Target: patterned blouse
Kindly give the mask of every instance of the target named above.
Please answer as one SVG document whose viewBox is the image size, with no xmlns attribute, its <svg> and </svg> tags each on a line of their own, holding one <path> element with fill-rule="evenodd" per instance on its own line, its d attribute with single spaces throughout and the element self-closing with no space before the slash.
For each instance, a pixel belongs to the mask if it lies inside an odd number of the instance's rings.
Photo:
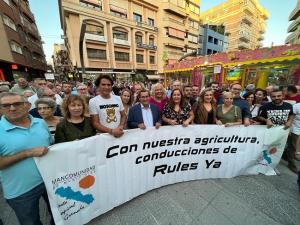
<svg viewBox="0 0 300 225">
<path fill-rule="evenodd" d="M 179 124 L 183 124 L 183 122 L 189 118 L 189 114 L 192 110 L 191 105 L 189 103 L 185 104 L 183 108 L 181 108 L 179 112 L 177 112 L 167 103 L 164 108 L 163 111 L 163 115 L 167 118 L 173 120 L 177 120 L 175 121 Z"/>
</svg>

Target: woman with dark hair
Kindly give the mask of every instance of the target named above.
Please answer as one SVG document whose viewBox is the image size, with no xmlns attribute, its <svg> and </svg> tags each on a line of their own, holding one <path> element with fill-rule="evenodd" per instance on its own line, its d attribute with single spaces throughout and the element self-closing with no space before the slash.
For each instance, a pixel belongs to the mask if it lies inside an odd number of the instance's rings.
<svg viewBox="0 0 300 225">
<path fill-rule="evenodd" d="M 133 100 L 133 96 L 132 92 L 128 89 L 123 89 L 120 96 L 123 104 L 126 116 L 128 115 L 129 108 L 132 106 Z"/>
<path fill-rule="evenodd" d="M 255 90 L 254 97 L 254 103 L 258 105 L 259 107 L 264 104 L 267 103 L 268 103 L 267 93 L 266 90 L 260 89 L 262 88 L 258 88 Z"/>
<path fill-rule="evenodd" d="M 165 123 L 169 125 L 177 125 L 181 124 L 185 127 L 189 125 L 193 120 L 194 118 L 194 114 L 192 110 L 191 106 L 184 98 L 182 93 L 180 89 L 174 89 L 171 94 L 169 101 L 166 104 L 163 110 L 162 118 Z"/>
<path fill-rule="evenodd" d="M 65 118 L 57 125 L 55 135 L 55 143 L 67 142 L 85 138 L 95 135 L 96 132 L 91 123 L 91 119 L 85 116 L 85 112 L 87 107 L 85 101 L 82 97 L 76 95 L 72 95 L 64 99 L 62 106 L 62 111 Z"/>
<path fill-rule="evenodd" d="M 54 136 L 57 124 L 62 120 L 62 117 L 55 116 L 54 114 L 56 110 L 57 105 L 55 101 L 55 100 L 48 98 L 39 98 L 35 103 L 35 105 L 39 114 L 44 120 L 47 124 L 50 132 L 53 138 L 54 138 Z"/>
<path fill-rule="evenodd" d="M 247 102 L 248 103 L 252 118 L 253 119 L 257 117 L 258 111 L 258 110 L 260 106 L 256 104 L 254 104 L 255 100 L 255 97 L 253 92 L 246 92 L 243 96 L 243 97 Z"/>
<path fill-rule="evenodd" d="M 200 94 L 199 99 L 193 106 L 193 111 L 195 116 L 194 121 L 195 124 L 216 124 L 216 109 L 217 107 L 212 88 L 205 88 Z"/>
</svg>

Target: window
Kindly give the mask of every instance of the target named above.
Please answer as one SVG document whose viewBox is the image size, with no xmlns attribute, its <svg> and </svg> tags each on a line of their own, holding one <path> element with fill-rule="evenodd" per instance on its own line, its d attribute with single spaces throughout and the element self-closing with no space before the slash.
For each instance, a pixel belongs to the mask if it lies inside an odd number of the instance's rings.
<svg viewBox="0 0 300 225">
<path fill-rule="evenodd" d="M 213 43 L 213 39 L 215 39 L 211 36 L 208 36 L 208 41 L 209 43 Z"/>
<path fill-rule="evenodd" d="M 21 46 L 17 43 L 12 41 L 10 44 L 11 48 L 12 51 L 15 52 L 20 53 L 18 54 L 23 54 L 22 51 Z"/>
<path fill-rule="evenodd" d="M 102 11 L 102 1 L 98 0 L 80 0 L 80 4 L 81 6 L 90 8 L 95 10 Z"/>
<path fill-rule="evenodd" d="M 106 50 L 96 49 L 87 48 L 87 52 L 88 58 L 95 59 L 99 59 L 106 60 Z"/>
<path fill-rule="evenodd" d="M 16 26 L 13 20 L 7 16 L 5 15 L 3 15 L 3 20 L 5 25 L 6 25 L 12 29 L 16 31 Z"/>
<path fill-rule="evenodd" d="M 155 56 L 150 55 L 150 64 L 155 64 Z"/>
<path fill-rule="evenodd" d="M 149 45 L 155 46 L 154 45 L 154 38 L 155 37 L 151 36 L 149 38 Z"/>
<path fill-rule="evenodd" d="M 111 4 L 110 5 L 110 12 L 112 15 L 124 18 L 127 18 L 127 10 L 116 6 Z"/>
<path fill-rule="evenodd" d="M 189 42 L 198 43 L 198 37 L 194 35 L 190 34 L 188 34 L 188 38 Z"/>
<path fill-rule="evenodd" d="M 219 40 L 219 45 L 222 46 L 223 46 L 223 41 L 221 40 Z"/>
<path fill-rule="evenodd" d="M 115 55 L 115 60 L 118 61 L 129 61 L 129 53 L 123 52 L 117 52 L 116 50 Z"/>
<path fill-rule="evenodd" d="M 199 15 L 200 13 L 200 7 L 196 5 L 195 5 L 190 2 L 189 7 L 190 11 L 194 13 Z"/>
<path fill-rule="evenodd" d="M 142 35 L 138 33 L 135 35 L 135 40 L 137 44 L 142 44 L 143 43 L 142 39 Z"/>
<path fill-rule="evenodd" d="M 167 31 L 167 35 L 173 37 L 179 38 L 180 39 L 184 39 L 186 34 L 185 32 L 171 28 L 168 28 Z"/>
<path fill-rule="evenodd" d="M 89 33 L 97 35 L 104 36 L 104 31 L 103 27 L 90 24 L 87 24 L 86 29 L 86 33 Z"/>
<path fill-rule="evenodd" d="M 154 19 L 150 18 L 148 18 L 148 25 L 153 26 L 154 28 L 155 24 L 154 23 Z"/>
<path fill-rule="evenodd" d="M 141 23 L 142 21 L 142 16 L 140 14 L 134 13 L 133 12 L 133 17 L 134 21 L 139 22 Z"/>
<path fill-rule="evenodd" d="M 199 23 L 193 20 L 189 20 L 189 27 L 191 27 L 195 29 L 199 30 Z"/>
<path fill-rule="evenodd" d="M 126 31 L 118 29 L 114 29 L 113 32 L 113 37 L 114 39 L 127 40 L 128 42 L 128 33 Z"/>
<path fill-rule="evenodd" d="M 143 63 L 144 62 L 144 58 L 142 54 L 136 54 L 136 62 L 139 63 Z"/>
</svg>

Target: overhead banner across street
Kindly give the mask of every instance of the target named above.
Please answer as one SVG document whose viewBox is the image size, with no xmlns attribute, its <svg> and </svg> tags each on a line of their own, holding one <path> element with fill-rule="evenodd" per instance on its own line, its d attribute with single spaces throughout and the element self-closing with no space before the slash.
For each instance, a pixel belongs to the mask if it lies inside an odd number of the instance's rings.
<svg viewBox="0 0 300 225">
<path fill-rule="evenodd" d="M 115 138 L 107 134 L 103 134 L 82 140 L 59 144 L 51 147 L 49 153 L 44 157 L 35 159 L 46 186 L 54 218 L 57 225 L 77 225 L 87 223 L 94 218 L 150 190 L 174 183 L 200 179 L 219 178 L 230 178 L 242 175 L 255 175 L 261 173 L 268 175 L 275 175 L 274 169 L 279 162 L 288 136 L 288 131 L 279 126 L 267 130 L 265 126 L 254 126 L 246 127 L 242 126 L 228 127 L 213 125 L 194 125 L 186 128 L 179 126 L 169 126 L 158 129 L 152 128 L 144 130 L 137 129 L 128 131 L 120 138 Z"/>
</svg>

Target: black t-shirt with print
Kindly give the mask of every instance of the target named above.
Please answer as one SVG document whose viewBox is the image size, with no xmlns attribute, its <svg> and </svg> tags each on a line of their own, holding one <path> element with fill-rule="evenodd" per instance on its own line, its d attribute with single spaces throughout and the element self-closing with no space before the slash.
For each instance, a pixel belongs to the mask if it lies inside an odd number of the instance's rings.
<svg viewBox="0 0 300 225">
<path fill-rule="evenodd" d="M 267 119 L 271 120 L 274 125 L 283 125 L 287 122 L 290 115 L 293 115 L 293 106 L 290 104 L 285 102 L 284 101 L 282 105 L 278 106 L 270 102 L 260 107 L 258 114 L 260 116 L 266 119 Z"/>
</svg>

